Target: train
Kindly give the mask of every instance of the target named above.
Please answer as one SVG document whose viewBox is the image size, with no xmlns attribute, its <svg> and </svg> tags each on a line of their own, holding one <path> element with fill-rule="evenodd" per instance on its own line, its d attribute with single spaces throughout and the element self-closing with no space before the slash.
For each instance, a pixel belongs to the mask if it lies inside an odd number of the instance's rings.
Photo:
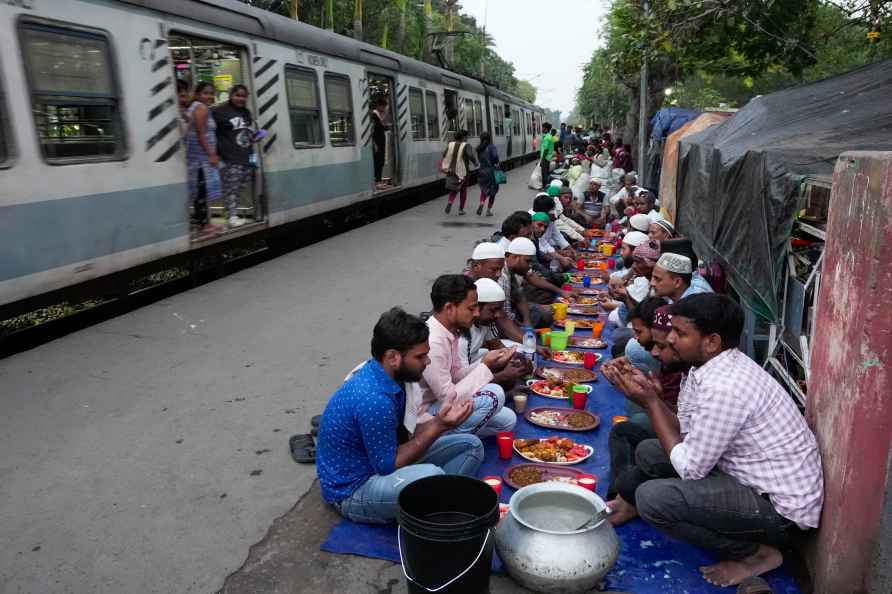
<svg viewBox="0 0 892 594">
<path fill-rule="evenodd" d="M 259 235 L 272 229 L 286 230 L 297 221 L 379 200 L 398 200 L 404 193 L 438 182 L 443 150 L 457 129 L 467 129 L 470 143 L 489 130 L 504 162 L 532 158 L 535 140 L 541 131 L 544 110 L 482 81 L 231 0 L 1 0 L 0 5 L 0 303 L 0 315 L 28 310 L 22 305 L 126 271 L 205 249 L 210 244 Z M 256 143 L 256 166 L 237 208 L 248 224 L 212 238 L 197 237 L 192 228 L 180 114 L 176 95 L 178 79 L 214 82 L 218 101 L 225 101 L 233 85 L 245 84 L 250 92 L 249 108 L 265 136 Z M 390 116 L 383 185 L 374 183 L 370 102 L 379 97 L 387 98 Z"/>
</svg>

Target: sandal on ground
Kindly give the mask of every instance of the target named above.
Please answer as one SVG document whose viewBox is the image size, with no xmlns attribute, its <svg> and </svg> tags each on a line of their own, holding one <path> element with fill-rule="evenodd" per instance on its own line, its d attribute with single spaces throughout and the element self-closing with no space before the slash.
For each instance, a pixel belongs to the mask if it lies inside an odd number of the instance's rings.
<svg viewBox="0 0 892 594">
<path fill-rule="evenodd" d="M 296 462 L 304 464 L 310 464 L 315 463 L 316 451 L 316 444 L 311 434 L 295 434 L 289 440 L 289 444 L 291 456 Z"/>
<path fill-rule="evenodd" d="M 483 212 L 484 206 L 483 204 L 480 204 L 478 207 L 476 212 L 477 216 L 481 216 Z"/>
<path fill-rule="evenodd" d="M 751 577 L 740 583 L 736 591 L 736 594 L 773 594 L 773 590 L 764 579 L 757 577 Z"/>
</svg>

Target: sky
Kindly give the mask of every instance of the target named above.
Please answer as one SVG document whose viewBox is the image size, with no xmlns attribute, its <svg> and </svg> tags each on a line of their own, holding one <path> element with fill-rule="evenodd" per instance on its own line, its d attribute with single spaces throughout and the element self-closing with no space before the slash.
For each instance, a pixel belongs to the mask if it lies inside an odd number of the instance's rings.
<svg viewBox="0 0 892 594">
<path fill-rule="evenodd" d="M 581 86 L 582 66 L 588 62 L 596 46 L 602 45 L 600 38 L 601 22 L 608 6 L 607 0 L 459 0 L 463 13 L 473 16 L 481 26 L 485 23 L 487 31 L 495 41 L 495 52 L 515 65 L 515 77 L 530 81 L 538 90 L 536 104 L 543 107 L 560 110 L 564 119 L 574 107 L 576 90 Z M 544 40 L 543 23 L 548 23 L 548 36 Z"/>
</svg>

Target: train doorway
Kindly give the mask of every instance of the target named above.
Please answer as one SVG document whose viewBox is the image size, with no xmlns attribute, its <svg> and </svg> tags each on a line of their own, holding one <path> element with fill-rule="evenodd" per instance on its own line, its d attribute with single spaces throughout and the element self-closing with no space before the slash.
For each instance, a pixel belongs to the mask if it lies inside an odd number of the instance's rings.
<svg viewBox="0 0 892 594">
<path fill-rule="evenodd" d="M 251 122 L 236 116 L 232 118 L 216 117 L 218 150 L 223 150 L 220 143 L 228 143 L 229 153 L 239 156 L 229 160 L 221 159 L 221 166 L 217 167 L 221 200 L 207 201 L 208 190 L 216 193 L 217 179 L 206 179 L 202 167 L 195 175 L 196 163 L 187 163 L 189 186 L 188 206 L 192 225 L 192 237 L 194 241 L 205 240 L 263 220 L 263 207 L 260 200 L 262 175 L 259 151 L 250 149 L 259 136 L 253 97 L 249 92 L 245 107 L 251 115 Z M 198 84 L 208 82 L 214 86 L 213 109 L 228 110 L 231 91 L 238 85 L 245 85 L 250 89 L 248 65 L 250 61 L 245 48 L 207 39 L 172 32 L 168 40 L 176 81 L 184 80 L 188 85 L 191 94 Z M 183 123 L 183 133 L 188 137 L 195 124 L 186 117 Z M 183 111 L 187 111 L 192 102 L 191 96 Z M 235 161 L 243 158 L 247 163 Z M 190 153 L 187 149 L 187 161 Z"/>
<path fill-rule="evenodd" d="M 385 192 L 399 187 L 401 173 L 398 137 L 400 133 L 398 127 L 399 118 L 395 116 L 399 107 L 396 103 L 395 83 L 392 77 L 375 73 L 367 73 L 370 103 L 371 142 L 373 153 L 373 168 L 375 192 Z"/>
</svg>

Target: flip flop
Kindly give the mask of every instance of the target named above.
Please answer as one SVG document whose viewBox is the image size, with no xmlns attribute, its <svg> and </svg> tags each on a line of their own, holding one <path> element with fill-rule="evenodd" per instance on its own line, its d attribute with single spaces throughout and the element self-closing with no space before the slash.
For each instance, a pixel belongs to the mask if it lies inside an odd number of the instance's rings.
<svg viewBox="0 0 892 594">
<path fill-rule="evenodd" d="M 295 434 L 289 440 L 290 453 L 292 457 L 296 462 L 304 464 L 311 464 L 315 463 L 316 447 L 313 437 L 309 434 Z"/>
<path fill-rule="evenodd" d="M 737 594 L 773 594 L 773 590 L 764 579 L 757 577 L 751 577 L 740 583 L 736 591 Z"/>
</svg>

